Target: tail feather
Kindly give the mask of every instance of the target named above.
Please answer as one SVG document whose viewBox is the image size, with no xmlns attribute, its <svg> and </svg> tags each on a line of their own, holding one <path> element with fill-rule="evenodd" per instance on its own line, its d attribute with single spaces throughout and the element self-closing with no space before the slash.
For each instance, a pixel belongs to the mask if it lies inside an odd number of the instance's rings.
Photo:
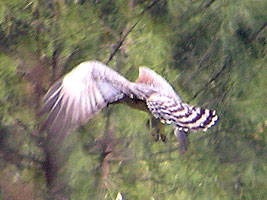
<svg viewBox="0 0 267 200">
<path fill-rule="evenodd" d="M 187 105 L 189 104 L 184 104 L 184 107 L 187 107 L 188 112 L 186 113 L 181 117 L 176 119 L 176 124 L 178 127 L 182 127 L 186 129 L 195 130 L 201 130 L 205 131 L 209 128 L 213 126 L 218 120 L 218 116 L 216 115 L 216 111 L 205 109 L 198 107 L 194 107 Z"/>
<path fill-rule="evenodd" d="M 192 106 L 188 105 L 188 104 L 176 101 L 168 97 L 157 94 L 152 94 L 147 100 L 147 104 L 149 109 L 155 117 L 159 119 L 164 123 L 172 124 L 180 130 L 187 132 L 190 130 L 201 130 L 205 131 L 212 126 L 218 121 L 218 117 L 215 111 L 210 110 Z"/>
</svg>

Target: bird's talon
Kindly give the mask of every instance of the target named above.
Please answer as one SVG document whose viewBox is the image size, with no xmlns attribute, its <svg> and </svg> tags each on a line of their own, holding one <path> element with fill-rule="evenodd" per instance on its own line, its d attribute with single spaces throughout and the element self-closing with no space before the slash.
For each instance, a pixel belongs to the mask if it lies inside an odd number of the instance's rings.
<svg viewBox="0 0 267 200">
<path fill-rule="evenodd" d="M 159 134 L 157 133 L 152 133 L 153 140 L 156 142 L 160 141 L 159 140 Z"/>
<path fill-rule="evenodd" d="M 162 134 L 160 134 L 161 141 L 165 143 L 167 142 L 167 138 L 166 135 Z"/>
</svg>

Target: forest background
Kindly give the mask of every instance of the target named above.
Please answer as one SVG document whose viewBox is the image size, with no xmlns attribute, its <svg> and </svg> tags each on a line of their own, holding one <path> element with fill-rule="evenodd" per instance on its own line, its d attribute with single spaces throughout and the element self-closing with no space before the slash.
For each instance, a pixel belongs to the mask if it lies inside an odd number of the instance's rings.
<svg viewBox="0 0 267 200">
<path fill-rule="evenodd" d="M 115 0 L 0 0 L 0 199 L 6 200 L 21 199 L 115 199 L 119 192 L 127 199 L 267 199 L 267 185 L 266 160 L 267 100 L 267 69 L 266 65 L 267 5 L 266 0 L 149 0 Z M 105 63 L 132 81 L 137 78 L 139 66 L 147 66 L 160 74 L 170 82 L 184 101 L 193 105 L 198 105 L 217 110 L 220 120 L 217 125 L 207 132 L 194 132 L 189 135 L 190 144 L 187 153 L 181 154 L 177 149 L 177 142 L 173 134 L 172 127 L 166 127 L 164 131 L 167 136 L 167 143 L 154 142 L 149 134 L 147 114 L 121 105 L 110 106 L 84 126 L 70 133 L 57 153 L 61 161 L 60 169 L 56 171 L 56 176 L 49 176 L 51 168 L 48 164 L 44 142 L 45 134 L 39 131 L 43 118 L 36 117 L 41 105 L 41 99 L 51 84 L 78 64 L 86 60 L 98 60 Z"/>
</svg>

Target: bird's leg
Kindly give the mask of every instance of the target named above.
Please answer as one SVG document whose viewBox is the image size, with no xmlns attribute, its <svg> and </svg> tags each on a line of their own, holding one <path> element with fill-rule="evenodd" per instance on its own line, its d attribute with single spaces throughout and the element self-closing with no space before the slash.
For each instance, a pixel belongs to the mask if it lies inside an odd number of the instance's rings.
<svg viewBox="0 0 267 200">
<path fill-rule="evenodd" d="M 152 123 L 152 119 L 153 117 L 150 113 L 149 118 L 149 130 L 152 137 L 155 142 L 158 142 L 159 140 L 159 135 L 157 131 L 155 133 L 153 130 Z"/>
<path fill-rule="evenodd" d="M 176 127 L 174 131 L 174 133 L 178 142 L 179 151 L 182 155 L 183 154 L 187 151 L 188 145 L 189 140 L 188 139 L 189 132 L 187 132 L 182 129 L 178 127 Z"/>
<path fill-rule="evenodd" d="M 158 128 L 158 134 L 160 137 L 162 142 L 166 143 L 167 142 L 166 137 L 166 136 L 167 135 L 163 134 L 164 126 L 161 122 Z"/>
</svg>

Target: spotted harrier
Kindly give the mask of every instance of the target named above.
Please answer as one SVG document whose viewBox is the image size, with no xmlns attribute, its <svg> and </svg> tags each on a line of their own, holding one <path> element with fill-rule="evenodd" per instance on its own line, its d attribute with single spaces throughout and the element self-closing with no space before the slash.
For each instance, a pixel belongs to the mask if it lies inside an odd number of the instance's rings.
<svg viewBox="0 0 267 200">
<path fill-rule="evenodd" d="M 173 125 L 175 136 L 181 140 L 184 140 L 184 135 L 191 131 L 201 130 L 205 131 L 216 123 L 218 117 L 214 111 L 198 107 L 191 106 L 182 102 L 180 98 L 169 83 L 162 77 L 155 72 L 148 68 L 142 67 L 139 68 L 139 76 L 135 82 L 131 82 L 101 62 L 95 61 L 88 61 L 80 64 L 70 72 L 53 84 L 46 94 L 43 99 L 43 105 L 40 111 L 41 116 L 48 111 L 47 118 L 43 126 L 47 132 L 49 136 L 60 135 L 64 138 L 68 131 L 86 123 L 109 104 L 125 102 L 128 106 L 151 113 L 155 118 L 160 120 L 160 122 Z"/>
</svg>

